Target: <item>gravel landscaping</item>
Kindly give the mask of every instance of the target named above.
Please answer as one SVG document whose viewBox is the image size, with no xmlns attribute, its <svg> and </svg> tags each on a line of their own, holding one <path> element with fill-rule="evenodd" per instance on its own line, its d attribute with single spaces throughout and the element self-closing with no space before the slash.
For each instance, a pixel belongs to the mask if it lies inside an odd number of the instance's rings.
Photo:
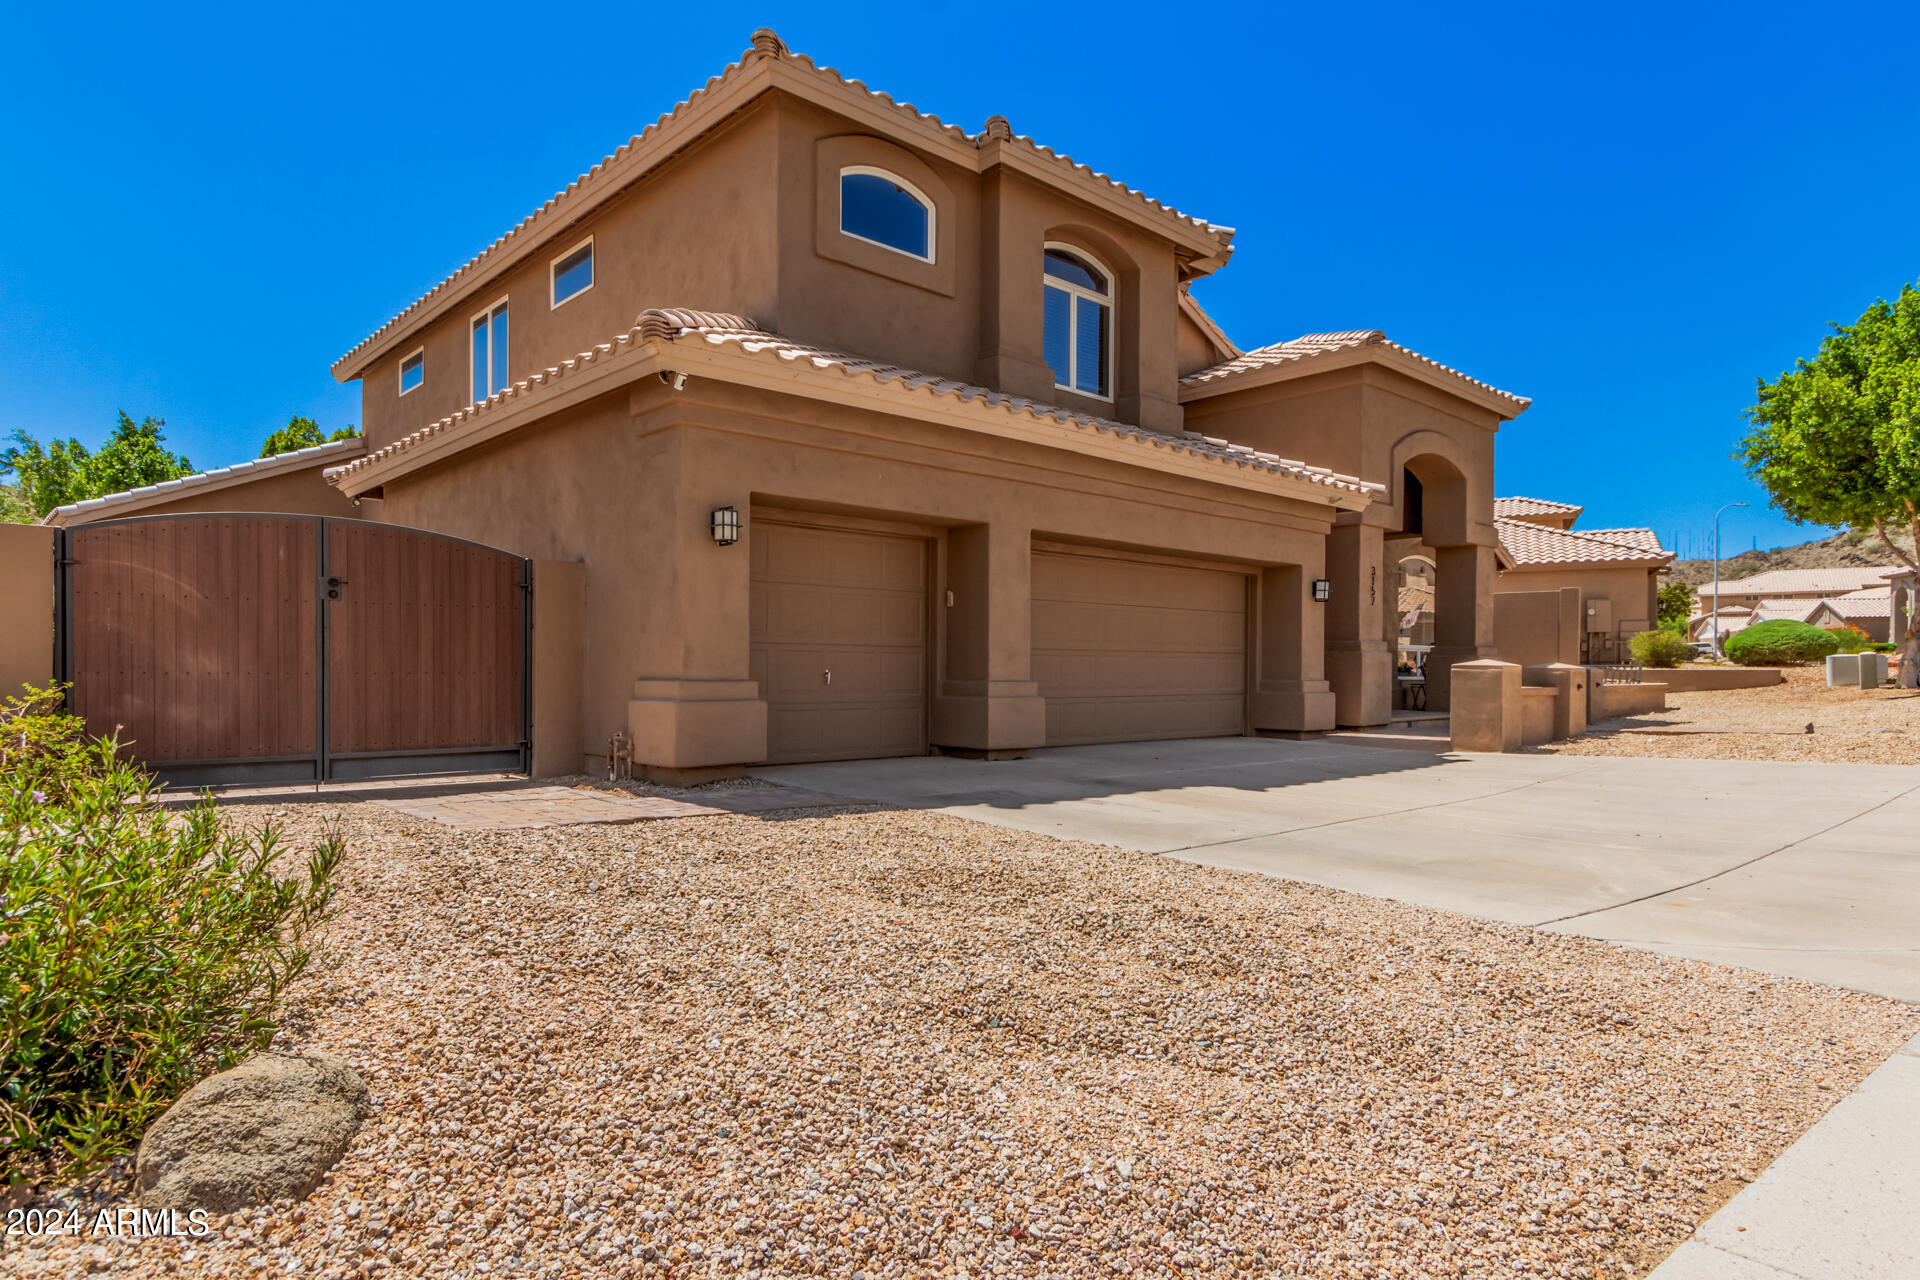
<svg viewBox="0 0 1920 1280">
<path fill-rule="evenodd" d="M 336 818 L 351 842 L 327 959 L 299 984 L 287 1045 L 345 1057 L 370 1085 L 376 1110 L 328 1181 L 305 1202 L 234 1216 L 207 1239 L 5 1238 L 5 1275 L 361 1276 L 979 1276 L 1615 1277 L 1642 1274 L 1920 1026 L 1915 1009 L 1872 997 L 1306 886 L 915 812 L 811 811 L 523 831 L 454 831 L 365 803 L 271 810 L 300 837 Z"/>
<path fill-rule="evenodd" d="M 1920 690 L 1827 688 L 1823 667 L 1785 668 L 1786 683 L 1762 688 L 1670 693 L 1666 712 L 1600 721 L 1584 736 L 1528 749 L 1548 754 L 1920 765 Z M 1632 732 L 1647 729 L 1692 730 L 1686 733 Z M 1648 669 L 1645 679 L 1656 682 L 1660 673 Z"/>
</svg>

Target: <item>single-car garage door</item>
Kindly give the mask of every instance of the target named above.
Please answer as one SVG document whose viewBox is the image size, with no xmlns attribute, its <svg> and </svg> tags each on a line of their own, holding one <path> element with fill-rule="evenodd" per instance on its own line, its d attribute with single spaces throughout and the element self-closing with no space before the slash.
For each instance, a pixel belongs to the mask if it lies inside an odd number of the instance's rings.
<svg viewBox="0 0 1920 1280">
<path fill-rule="evenodd" d="M 849 759 L 918 754 L 926 752 L 927 541 L 921 538 L 785 524 L 756 518 L 752 534 L 751 671 L 768 705 L 768 760 L 778 762 Z"/>
<path fill-rule="evenodd" d="M 1040 693 L 1045 699 L 1048 745 L 1240 734 L 1245 722 L 1246 578 L 1239 573 L 1094 556 L 1036 553 L 1033 558 L 1033 666 Z"/>
</svg>

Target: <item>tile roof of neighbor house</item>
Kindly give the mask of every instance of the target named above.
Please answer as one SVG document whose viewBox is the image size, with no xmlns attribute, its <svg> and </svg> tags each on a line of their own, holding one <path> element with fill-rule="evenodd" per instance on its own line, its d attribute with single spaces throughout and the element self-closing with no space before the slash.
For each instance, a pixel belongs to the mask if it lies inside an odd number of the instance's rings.
<svg viewBox="0 0 1920 1280">
<path fill-rule="evenodd" d="M 1841 618 L 1891 618 L 1891 594 L 1883 590 L 1875 593 L 1851 593 L 1844 596 L 1824 598 L 1813 603 L 1809 613 L 1823 606 L 1830 608 Z"/>
<path fill-rule="evenodd" d="M 1582 506 L 1521 496 L 1494 499 L 1494 514 L 1499 517 L 1517 518 L 1530 515 L 1571 515 L 1576 517 L 1585 511 Z"/>
<path fill-rule="evenodd" d="M 449 415 L 343 467 L 328 476 L 334 482 L 399 458 L 443 436 L 461 436 L 520 402 L 555 393 L 586 371 L 679 349 L 690 341 L 744 358 L 751 363 L 785 365 L 809 375 L 814 386 L 858 379 L 894 393 L 900 406 L 943 401 L 980 416 L 1000 415 L 1061 424 L 1097 435 L 1109 435 L 1153 449 L 1246 469 L 1361 499 L 1385 490 L 1383 485 L 1197 433 L 1152 431 L 945 377 L 794 342 L 741 316 L 684 309 L 647 309 L 626 334 L 515 383 L 485 401 Z M 807 394 L 806 383 L 784 374 L 775 385 L 788 393 Z M 479 442 L 454 440 L 452 448 Z M 1150 466 L 1153 454 L 1142 454 L 1141 461 Z M 701 375 L 717 372 L 703 365 Z"/>
<path fill-rule="evenodd" d="M 1674 554 L 1662 548 L 1651 529 L 1622 529 L 1599 531 L 1564 530 L 1496 515 L 1494 522 L 1501 545 L 1516 566 L 1531 567 L 1565 564 L 1610 564 L 1662 566 L 1672 561 Z"/>
<path fill-rule="evenodd" d="M 321 463 L 332 464 L 349 462 L 365 452 L 365 437 L 356 437 L 249 461 L 55 508 L 39 522 L 46 525 L 63 525 L 172 500 L 187 493 L 208 492 Z"/>
<path fill-rule="evenodd" d="M 1312 333 L 1245 352 L 1231 359 L 1182 377 L 1183 401 L 1263 381 L 1280 372 L 1308 372 L 1316 362 L 1343 355 L 1387 355 L 1417 374 L 1439 378 L 1508 404 L 1516 413 L 1530 405 L 1530 398 L 1506 392 L 1387 339 L 1381 330 Z"/>
<path fill-rule="evenodd" d="M 789 49 L 774 31 L 757 29 L 740 57 L 563 189 L 337 360 L 331 370 L 338 381 L 358 377 L 357 361 L 429 305 L 476 281 L 484 268 L 524 245 L 530 252 L 546 233 L 563 230 L 595 203 L 651 171 L 680 147 L 695 142 L 713 126 L 712 111 L 729 114 L 774 85 L 776 69 L 790 76 L 786 87 L 855 95 L 864 106 L 878 109 L 895 125 L 914 128 L 953 149 L 1010 148 L 1097 198 L 1118 200 L 1135 212 L 1175 225 L 1187 238 L 1204 237 L 1221 263 L 1230 255 L 1234 229 L 1183 213 L 1107 175 L 1014 131 L 1004 116 L 992 115 L 974 135 Z M 745 88 L 739 103 L 720 101 L 735 87 Z"/>
<path fill-rule="evenodd" d="M 1720 588 L 1722 595 L 1837 595 L 1880 585 L 1889 574 L 1900 572 L 1897 567 L 1880 566 L 1868 568 L 1827 568 L 1770 570 L 1739 579 L 1722 579 Z"/>
</svg>

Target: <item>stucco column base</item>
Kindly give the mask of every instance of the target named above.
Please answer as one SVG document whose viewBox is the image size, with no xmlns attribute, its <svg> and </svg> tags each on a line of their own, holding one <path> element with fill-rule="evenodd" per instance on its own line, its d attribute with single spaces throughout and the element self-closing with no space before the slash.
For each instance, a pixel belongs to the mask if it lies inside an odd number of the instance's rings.
<svg viewBox="0 0 1920 1280">
<path fill-rule="evenodd" d="M 719 766 L 737 766 L 764 760 L 767 753 L 767 704 L 760 698 L 757 680 L 681 680 L 637 679 L 628 708 L 628 732 L 633 740 L 633 762 L 637 771 L 710 769 Z"/>
<path fill-rule="evenodd" d="M 1515 751 L 1523 744 L 1523 714 L 1522 669 L 1516 664 L 1487 659 L 1461 663 L 1453 669 L 1453 691 L 1456 695 L 1449 726 L 1452 750 L 1495 753 Z"/>
<path fill-rule="evenodd" d="M 1556 693 L 1553 716 L 1552 739 L 1557 740 L 1584 734 L 1588 725 L 1589 673 L 1585 667 L 1576 664 L 1555 663 L 1525 667 L 1522 673 L 1523 685 L 1552 687 Z"/>
<path fill-rule="evenodd" d="M 1328 682 L 1323 680 L 1274 682 L 1254 692 L 1251 701 L 1251 726 L 1258 732 L 1316 733 L 1332 729 L 1336 724 L 1337 700 Z"/>
<path fill-rule="evenodd" d="M 1343 727 L 1383 725 L 1391 719 L 1393 692 L 1393 653 L 1384 640 L 1369 639 L 1338 646 L 1329 643 L 1325 657 L 1327 682 L 1336 697 L 1336 723 Z"/>
<path fill-rule="evenodd" d="M 1435 646 L 1428 656 L 1426 665 L 1427 709 L 1433 711 L 1451 711 L 1453 702 L 1451 673 L 1454 667 L 1466 663 L 1497 659 L 1497 650 L 1491 644 L 1474 646 Z"/>
<path fill-rule="evenodd" d="M 932 705 L 931 746 L 956 752 L 1019 752 L 1046 745 L 1045 700 L 1037 694 L 1037 684 L 1029 681 L 947 681 Z"/>
</svg>

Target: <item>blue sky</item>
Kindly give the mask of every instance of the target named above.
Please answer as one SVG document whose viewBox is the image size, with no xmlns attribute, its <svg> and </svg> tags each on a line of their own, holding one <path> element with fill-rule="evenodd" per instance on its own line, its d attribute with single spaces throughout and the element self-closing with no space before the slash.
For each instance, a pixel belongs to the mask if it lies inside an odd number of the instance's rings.
<svg viewBox="0 0 1920 1280">
<path fill-rule="evenodd" d="M 240 461 L 293 412 L 333 427 L 358 419 L 357 387 L 332 383 L 331 361 L 738 54 L 756 25 L 773 25 L 793 47 L 972 131 L 989 115 L 1186 211 L 1239 228 L 1234 262 L 1195 292 L 1242 346 L 1324 329 L 1378 328 L 1413 348 L 1535 402 L 1500 438 L 1499 490 L 1585 503 L 1587 525 L 1652 524 L 1683 552 L 1702 553 L 1719 503 L 1748 500 L 1724 525 L 1728 551 L 1801 540 L 1729 459 L 1754 382 L 1815 351 L 1825 320 L 1846 320 L 1920 274 L 1920 78 L 1911 74 L 1920 6 L 1472 6 L 1230 8 L 1106 5 L 1089 25 L 1085 6 L 601 6 L 586 10 L 423 3 L 362 8 L 90 9 L 78 41 L 66 13 L 37 5 L 10 19 L 11 64 L 0 86 L 0 430 L 100 439 L 118 410 L 166 417 L 171 441 L 202 467 Z"/>
</svg>

